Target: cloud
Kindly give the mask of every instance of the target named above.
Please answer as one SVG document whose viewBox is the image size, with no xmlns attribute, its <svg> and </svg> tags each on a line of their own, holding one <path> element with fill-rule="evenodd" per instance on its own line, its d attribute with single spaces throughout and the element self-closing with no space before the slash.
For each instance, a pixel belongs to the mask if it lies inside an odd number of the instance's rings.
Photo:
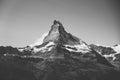
<svg viewBox="0 0 120 80">
<path fill-rule="evenodd" d="M 35 41 L 35 43 L 30 45 L 31 47 L 35 46 L 40 45 L 42 44 L 44 39 L 48 34 L 48 32 L 47 32 L 43 34 L 40 38 Z"/>
</svg>

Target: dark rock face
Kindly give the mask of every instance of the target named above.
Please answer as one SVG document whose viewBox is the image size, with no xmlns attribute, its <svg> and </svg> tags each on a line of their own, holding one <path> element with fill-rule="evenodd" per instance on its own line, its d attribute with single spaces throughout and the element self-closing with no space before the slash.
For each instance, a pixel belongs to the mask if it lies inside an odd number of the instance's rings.
<svg viewBox="0 0 120 80">
<path fill-rule="evenodd" d="M 0 80 L 120 80 L 120 72 L 116 70 L 115 66 L 112 65 L 106 58 L 102 56 L 96 51 L 88 46 L 85 42 L 74 36 L 69 33 L 66 32 L 63 26 L 60 22 L 55 20 L 48 35 L 43 39 L 43 43 L 42 44 L 31 47 L 24 47 L 26 48 L 22 51 L 20 51 L 16 48 L 10 48 L 13 50 L 5 51 L 9 49 L 5 47 L 0 47 L 0 76 Z"/>
</svg>

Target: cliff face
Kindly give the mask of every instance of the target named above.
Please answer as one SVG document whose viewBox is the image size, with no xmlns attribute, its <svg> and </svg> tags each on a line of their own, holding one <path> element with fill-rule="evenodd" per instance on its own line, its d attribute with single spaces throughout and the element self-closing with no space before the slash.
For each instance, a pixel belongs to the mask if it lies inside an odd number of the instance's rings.
<svg viewBox="0 0 120 80">
<path fill-rule="evenodd" d="M 41 42 L 38 42 L 38 44 L 36 44 L 22 48 L 12 48 L 12 51 L 4 52 L 0 55 L 0 65 L 1 63 L 0 70 L 0 75 L 4 75 L 2 76 L 0 76 L 0 80 L 119 80 L 120 78 L 120 72 L 116 70 L 116 67 L 108 61 L 105 57 L 98 53 L 96 49 L 90 46 L 85 42 L 69 33 L 65 31 L 64 27 L 63 26 L 60 22 L 55 20 L 52 25 L 50 30 L 49 33 L 42 38 Z M 18 50 L 15 52 L 13 52 L 13 50 Z M 6 48 L 3 50 L 6 51 Z"/>
</svg>

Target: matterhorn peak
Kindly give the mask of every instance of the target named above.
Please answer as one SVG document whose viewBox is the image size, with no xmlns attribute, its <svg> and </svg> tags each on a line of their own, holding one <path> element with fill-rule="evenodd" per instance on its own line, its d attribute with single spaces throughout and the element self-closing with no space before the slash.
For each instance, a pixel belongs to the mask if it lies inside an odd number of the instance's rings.
<svg viewBox="0 0 120 80">
<path fill-rule="evenodd" d="M 59 27 L 63 27 L 61 22 L 56 20 L 54 20 L 53 23 L 53 25 L 57 27 L 58 26 Z"/>
<path fill-rule="evenodd" d="M 61 35 L 64 36 L 62 35 L 66 36 L 67 33 L 64 28 L 62 24 L 61 23 L 61 22 L 54 20 L 53 25 L 52 25 L 48 35 L 49 36 L 45 37 L 44 42 L 52 41 L 57 42 L 59 41 Z"/>
<path fill-rule="evenodd" d="M 47 42 L 53 41 L 53 42 L 61 44 L 61 43 L 64 44 L 72 44 L 70 45 L 76 44 L 80 44 L 80 42 L 79 38 L 76 37 L 71 34 L 66 32 L 61 22 L 56 20 L 54 20 L 53 25 L 52 25 L 50 30 L 48 34 L 44 39 L 44 43 Z"/>
<path fill-rule="evenodd" d="M 55 21 L 54 19 L 53 24 L 51 27 L 50 33 L 52 32 L 59 31 L 57 32 L 61 34 L 62 33 L 67 33 L 64 28 L 61 22 L 56 20 Z"/>
<path fill-rule="evenodd" d="M 58 31 L 58 33 L 65 32 L 66 34 L 66 32 L 61 22 L 56 20 L 54 20 L 53 22 L 53 26 L 52 24 L 51 29 L 49 33 L 57 31 L 56 32 Z"/>
<path fill-rule="evenodd" d="M 62 46 L 67 50 L 71 52 L 79 52 L 86 53 L 92 50 L 89 49 L 89 47 L 85 42 L 69 33 L 66 31 L 65 30 L 61 22 L 59 21 L 54 20 L 54 21 L 49 32 L 45 34 L 40 38 L 32 45 L 30 45 L 31 48 L 33 53 L 42 52 L 46 52 L 50 51 L 54 48 L 56 48 Z"/>
<path fill-rule="evenodd" d="M 61 22 L 56 20 L 54 20 L 50 30 L 47 34 L 45 34 L 34 43 L 36 44 L 30 45 L 31 47 L 43 45 L 42 44 L 52 43 L 51 42 L 55 44 L 71 45 L 86 45 L 87 47 L 87 44 L 85 42 L 78 38 L 67 32 L 64 28 Z"/>
</svg>

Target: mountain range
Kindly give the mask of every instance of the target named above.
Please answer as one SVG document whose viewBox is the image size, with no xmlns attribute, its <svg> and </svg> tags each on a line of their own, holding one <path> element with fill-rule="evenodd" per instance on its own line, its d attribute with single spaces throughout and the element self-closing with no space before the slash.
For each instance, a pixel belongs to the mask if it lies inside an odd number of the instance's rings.
<svg viewBox="0 0 120 80">
<path fill-rule="evenodd" d="M 120 80 L 120 45 L 116 45 L 112 47 L 99 45 L 92 44 L 88 44 L 82 40 L 75 36 L 65 30 L 61 22 L 54 20 L 54 21 L 49 32 L 44 34 L 42 37 L 33 44 L 23 47 L 17 47 L 5 46 L 7 47 L 1 46 L 0 49 L 0 76 L 0 80 Z"/>
</svg>

